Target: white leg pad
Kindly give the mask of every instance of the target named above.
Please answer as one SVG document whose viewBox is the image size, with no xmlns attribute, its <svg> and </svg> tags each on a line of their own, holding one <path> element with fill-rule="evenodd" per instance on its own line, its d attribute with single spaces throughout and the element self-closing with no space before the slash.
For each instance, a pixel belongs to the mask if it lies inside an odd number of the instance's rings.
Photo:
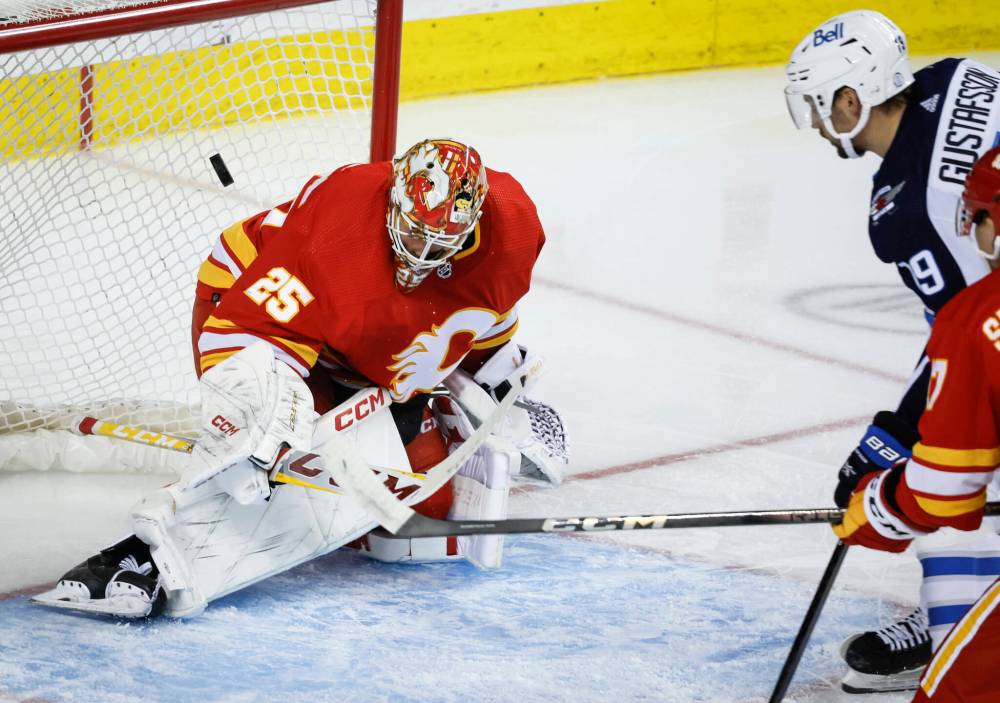
<svg viewBox="0 0 1000 703">
<path fill-rule="evenodd" d="M 152 557 L 162 575 L 167 597 L 166 615 L 177 617 L 195 616 L 202 611 L 207 603 L 309 560 L 328 553 L 372 530 L 377 524 L 348 496 L 289 485 L 278 485 L 267 502 L 251 501 L 243 505 L 231 496 L 233 486 L 216 476 L 192 488 L 185 480 L 150 494 L 132 508 L 130 516 L 136 535 L 150 546 Z M 346 433 L 374 462 L 409 469 L 405 453 L 387 408 L 382 408 L 361 426 Z M 315 453 L 322 455 L 327 449 L 318 427 Z"/>
<path fill-rule="evenodd" d="M 449 561 L 463 558 L 460 554 L 451 555 L 447 554 L 447 537 L 396 539 L 383 537 L 373 533 L 365 537 L 369 547 L 361 549 L 361 553 L 370 558 L 387 563 L 400 563 L 407 562 L 418 563 Z"/>
<path fill-rule="evenodd" d="M 173 515 L 173 523 L 164 530 L 160 526 L 166 521 L 152 520 L 142 521 L 146 514 L 138 510 L 133 512 L 134 524 L 141 539 L 150 541 L 153 559 L 164 574 L 168 600 L 166 614 L 175 617 L 196 616 L 209 602 L 312 559 L 328 553 L 374 528 L 377 524 L 346 497 L 284 484 L 275 489 L 270 500 L 263 504 L 241 505 L 226 492 L 216 487 L 205 499 L 183 507 Z M 211 480 L 205 487 L 215 486 Z"/>
<path fill-rule="evenodd" d="M 448 517 L 454 519 L 489 520 L 506 518 L 508 510 L 508 498 L 511 484 L 510 477 L 520 466 L 521 454 L 505 442 L 495 442 L 490 440 L 478 450 L 462 468 L 453 480 L 454 501 Z M 479 568 L 488 569 L 501 567 L 504 535 L 481 535 L 458 538 L 458 552 Z"/>
<path fill-rule="evenodd" d="M 188 562 L 177 546 L 171 535 L 180 506 L 193 499 L 191 492 L 186 494 L 175 484 L 155 491 L 142 499 L 131 508 L 129 515 L 135 535 L 150 547 L 151 556 L 161 575 L 161 581 L 168 600 L 168 613 L 176 617 L 195 616 L 203 610 L 207 602 L 198 589 Z"/>
</svg>

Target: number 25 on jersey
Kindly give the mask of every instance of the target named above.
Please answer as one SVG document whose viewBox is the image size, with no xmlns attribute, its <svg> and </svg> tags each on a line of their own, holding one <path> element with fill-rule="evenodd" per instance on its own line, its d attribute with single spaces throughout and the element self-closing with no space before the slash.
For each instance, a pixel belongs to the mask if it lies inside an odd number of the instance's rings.
<svg viewBox="0 0 1000 703">
<path fill-rule="evenodd" d="M 306 306 L 314 300 L 314 296 L 302 282 L 282 267 L 271 268 L 266 276 L 259 279 L 245 290 L 245 294 L 257 305 L 263 305 L 267 313 L 278 322 L 287 323 L 299 313 L 302 307 Z"/>
</svg>

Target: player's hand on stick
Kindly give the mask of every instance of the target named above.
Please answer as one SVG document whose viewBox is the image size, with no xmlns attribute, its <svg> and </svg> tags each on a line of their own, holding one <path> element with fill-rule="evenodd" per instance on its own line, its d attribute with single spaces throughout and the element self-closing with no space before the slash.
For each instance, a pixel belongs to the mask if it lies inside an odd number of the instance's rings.
<svg viewBox="0 0 1000 703">
<path fill-rule="evenodd" d="M 894 489 L 902 479 L 904 464 L 892 469 L 872 472 L 862 477 L 850 499 L 842 522 L 832 526 L 834 532 L 840 540 L 846 544 L 897 553 L 905 550 L 914 537 L 925 533 L 916 530 L 907 523 L 895 506 Z"/>
<path fill-rule="evenodd" d="M 194 487 L 212 478 L 239 502 L 245 504 L 262 501 L 270 495 L 268 472 L 280 455 L 284 446 L 303 451 L 310 450 L 316 417 L 311 392 L 299 375 L 286 364 L 276 358 L 270 345 L 261 341 L 237 353 L 205 372 L 201 378 L 202 410 L 201 434 L 193 453 L 191 467 L 182 478 L 182 484 Z"/>
<path fill-rule="evenodd" d="M 834 499 L 837 506 L 843 508 L 847 507 L 852 494 L 864 476 L 874 471 L 886 470 L 910 457 L 913 445 L 920 439 L 918 433 L 897 415 L 890 411 L 880 411 L 875 416 L 858 445 L 852 452 L 840 469 Z"/>
</svg>

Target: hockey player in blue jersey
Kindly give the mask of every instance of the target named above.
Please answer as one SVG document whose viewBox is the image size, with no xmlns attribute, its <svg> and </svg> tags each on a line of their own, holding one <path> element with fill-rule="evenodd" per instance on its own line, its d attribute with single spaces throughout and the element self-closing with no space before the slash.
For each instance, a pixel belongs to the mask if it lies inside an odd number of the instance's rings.
<svg viewBox="0 0 1000 703">
<path fill-rule="evenodd" d="M 990 272 L 971 238 L 957 235 L 956 218 L 966 176 L 979 156 L 1000 140 L 1000 73 L 969 59 L 945 59 L 913 73 L 909 66 L 905 34 L 878 12 L 859 10 L 833 17 L 809 33 L 795 49 L 787 66 L 786 101 L 798 129 L 814 128 L 844 158 L 856 158 L 870 152 L 883 160 L 873 179 L 868 230 L 877 258 L 896 267 L 903 283 L 921 299 L 929 325 L 936 311 L 961 290 Z M 923 568 L 922 605 L 901 622 L 847 639 L 841 651 L 850 668 L 843 689 L 854 692 L 913 689 L 933 647 L 998 575 L 1000 547 L 996 540 L 964 537 L 949 544 L 927 537 L 914 543 Z M 918 440 L 917 425 L 925 404 L 931 369 L 925 356 L 920 357 L 897 408 L 879 412 L 839 472 L 835 500 L 843 508 L 861 476 L 909 457 L 911 448 Z"/>
</svg>

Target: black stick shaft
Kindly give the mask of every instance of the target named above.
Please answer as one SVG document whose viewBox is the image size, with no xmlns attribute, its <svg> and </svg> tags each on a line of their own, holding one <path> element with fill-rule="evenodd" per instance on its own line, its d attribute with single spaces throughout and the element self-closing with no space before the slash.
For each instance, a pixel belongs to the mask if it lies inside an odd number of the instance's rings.
<svg viewBox="0 0 1000 703">
<path fill-rule="evenodd" d="M 721 512 L 677 514 L 603 516 L 587 516 L 560 518 L 519 518 L 488 521 L 464 520 L 437 520 L 418 514 L 412 515 L 393 536 L 400 538 L 498 534 L 554 533 L 567 532 L 597 532 L 631 530 L 794 524 L 835 523 L 842 519 L 844 510 L 836 508 Z M 984 512 L 988 515 L 1000 515 L 1000 503 L 988 503 Z"/>
<path fill-rule="evenodd" d="M 781 703 L 790 684 L 829 594 L 838 574 L 848 548 L 844 543 L 838 542 L 833 552 L 810 605 L 787 657 L 768 703 Z"/>
<path fill-rule="evenodd" d="M 648 515 L 634 515 L 552 518 L 519 518 L 488 521 L 466 520 L 437 520 L 418 514 L 411 516 L 394 535 L 399 538 L 498 534 L 553 533 L 568 532 L 601 532 L 610 531 L 759 525 L 824 523 L 837 522 L 842 518 L 843 510 L 835 508 L 784 510 Z"/>
</svg>

